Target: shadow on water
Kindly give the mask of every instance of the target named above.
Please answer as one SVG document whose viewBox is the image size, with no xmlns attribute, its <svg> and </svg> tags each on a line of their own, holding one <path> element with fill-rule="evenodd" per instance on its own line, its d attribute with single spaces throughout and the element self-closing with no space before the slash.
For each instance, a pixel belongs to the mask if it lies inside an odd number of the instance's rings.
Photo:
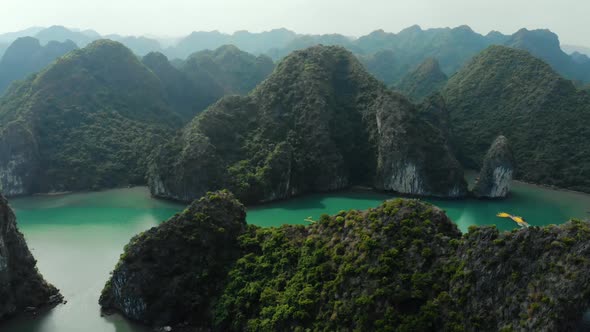
<svg viewBox="0 0 590 332">
<path fill-rule="evenodd" d="M 55 315 L 53 311 L 48 311 L 33 316 L 27 315 L 19 316 L 0 325 L 0 331 L 5 331 L 10 332 L 14 331 L 23 332 L 73 332 L 77 331 L 126 332 L 149 332 L 153 329 L 128 320 L 117 314 L 101 317 L 99 312 L 97 312 L 93 324 L 86 324 L 89 322 L 79 321 L 75 319 L 70 319 L 66 327 L 62 324 L 57 324 Z M 60 305 L 52 310 L 59 310 L 61 306 L 66 305 Z"/>
<path fill-rule="evenodd" d="M 322 202 L 320 198 L 324 197 L 320 194 L 309 194 L 311 195 L 300 196 L 284 200 L 247 206 L 247 210 L 250 211 L 264 210 L 270 208 L 274 208 L 280 205 L 280 209 L 287 210 L 295 210 L 318 209 L 322 209 L 326 207 Z"/>
<path fill-rule="evenodd" d="M 581 319 L 576 326 L 575 330 L 573 331 L 578 332 L 585 332 L 590 331 L 590 308 L 585 311 L 585 312 Z"/>
<path fill-rule="evenodd" d="M 332 200 L 357 201 L 367 201 L 378 202 L 399 197 L 392 193 L 384 193 L 372 191 L 348 191 L 324 193 L 316 193 L 299 196 L 280 201 L 275 201 L 267 203 L 248 206 L 249 211 L 263 210 L 271 208 L 279 208 L 282 210 L 294 211 L 299 210 L 307 210 L 326 209 Z"/>
<path fill-rule="evenodd" d="M 508 219 L 503 219 L 496 216 L 499 212 L 505 212 L 525 218 L 529 224 L 536 226 L 542 226 L 550 224 L 561 224 L 572 218 L 586 218 L 590 196 L 577 193 L 551 190 L 522 183 L 515 183 L 512 193 L 507 199 L 497 200 L 482 200 L 471 198 L 456 200 L 429 198 L 421 199 L 442 208 L 447 214 L 459 227 L 465 233 L 470 225 L 495 225 L 501 230 L 507 231 L 518 227 L 515 223 Z M 391 193 L 364 191 L 348 191 L 325 194 L 315 194 L 298 197 L 289 200 L 248 207 L 248 222 L 254 224 L 265 227 L 286 224 L 305 224 L 304 220 L 311 216 L 315 220 L 323 213 L 334 214 L 342 210 L 356 209 L 363 210 L 380 205 L 385 200 L 401 197 Z"/>
<path fill-rule="evenodd" d="M 43 331 L 42 327 L 45 325 L 45 321 L 47 316 L 48 316 L 52 313 L 49 311 L 33 316 L 25 315 L 13 318 L 1 324 L 0 325 L 0 331 L 7 331 L 30 332 L 36 332 Z"/>
<path fill-rule="evenodd" d="M 114 327 L 114 332 L 143 332 L 154 331 L 148 327 L 135 323 L 124 318 L 118 314 L 114 314 L 107 316 L 103 317 L 106 321 Z"/>
<path fill-rule="evenodd" d="M 60 289 L 69 302 L 47 313 L 32 318 L 16 320 L 0 326 L 0 331 L 21 332 L 68 332 L 72 331 L 107 332 L 145 332 L 149 330 L 119 316 L 100 317 L 97 300 L 109 272 L 116 263 L 123 248 L 132 236 L 155 225 L 182 210 L 184 206 L 165 203 L 152 199 L 146 188 L 128 190 L 115 190 L 92 194 L 76 194 L 59 197 L 35 197 L 12 200 L 20 227 L 37 259 L 40 272 Z M 511 196 L 507 200 L 493 201 L 471 199 L 459 200 L 424 199 L 444 209 L 448 215 L 464 233 L 470 225 L 485 225 L 496 224 L 500 230 L 510 230 L 517 227 L 512 221 L 495 217 L 498 212 L 506 212 L 524 217 L 533 225 L 561 224 L 571 217 L 586 218 L 590 201 L 590 196 L 576 193 L 557 191 L 516 183 Z M 385 200 L 397 197 L 391 194 L 362 191 L 350 191 L 325 194 L 314 194 L 248 208 L 247 222 L 265 227 L 287 224 L 308 224 L 306 218 L 311 217 L 315 220 L 325 213 L 332 215 L 341 210 L 357 209 L 365 210 L 379 205 Z M 582 331 L 588 330 L 589 312 L 586 316 Z"/>
</svg>

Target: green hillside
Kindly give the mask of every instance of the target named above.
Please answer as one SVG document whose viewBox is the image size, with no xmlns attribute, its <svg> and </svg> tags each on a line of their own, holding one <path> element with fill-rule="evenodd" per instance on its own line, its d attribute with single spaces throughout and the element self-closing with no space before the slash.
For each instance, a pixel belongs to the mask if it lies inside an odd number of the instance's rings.
<svg viewBox="0 0 590 332">
<path fill-rule="evenodd" d="M 550 66 L 526 52 L 505 47 L 493 46 L 483 52 L 462 70 L 450 79 L 443 92 L 451 113 L 453 143 L 459 159 L 468 167 L 479 168 L 490 141 L 503 134 L 510 140 L 517 166 L 516 177 L 521 180 L 590 192 L 590 144 L 583 137 L 590 137 L 590 93 L 577 89 L 572 82 L 564 79 L 552 70 Z"/>
</svg>

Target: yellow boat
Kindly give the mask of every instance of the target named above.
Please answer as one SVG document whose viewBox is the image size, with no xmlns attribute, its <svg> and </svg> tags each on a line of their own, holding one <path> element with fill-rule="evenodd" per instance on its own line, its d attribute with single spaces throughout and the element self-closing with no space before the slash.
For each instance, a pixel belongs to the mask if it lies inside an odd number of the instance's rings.
<svg viewBox="0 0 590 332">
<path fill-rule="evenodd" d="M 521 227 L 525 228 L 530 226 L 525 220 L 523 217 L 518 216 L 514 216 L 510 214 L 503 212 L 497 214 L 497 217 L 504 218 L 508 218 L 514 221 L 515 222 Z"/>
</svg>

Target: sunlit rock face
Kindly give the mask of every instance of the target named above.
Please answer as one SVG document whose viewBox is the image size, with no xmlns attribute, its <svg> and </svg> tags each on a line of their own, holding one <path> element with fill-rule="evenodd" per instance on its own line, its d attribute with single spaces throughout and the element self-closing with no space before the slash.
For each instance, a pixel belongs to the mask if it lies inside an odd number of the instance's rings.
<svg viewBox="0 0 590 332">
<path fill-rule="evenodd" d="M 513 155 L 508 142 L 507 138 L 503 136 L 499 136 L 493 143 L 485 156 L 482 169 L 477 183 L 474 189 L 474 195 L 478 197 L 487 198 L 505 198 L 509 193 L 511 188 L 515 164 Z"/>
<path fill-rule="evenodd" d="M 6 199 L 0 194 L 0 321 L 25 311 L 33 311 L 44 306 L 61 302 L 62 298 L 57 289 L 46 282 L 36 269 L 36 262 L 28 248 L 24 238 L 17 228 L 15 215 L 10 208 Z"/>
</svg>

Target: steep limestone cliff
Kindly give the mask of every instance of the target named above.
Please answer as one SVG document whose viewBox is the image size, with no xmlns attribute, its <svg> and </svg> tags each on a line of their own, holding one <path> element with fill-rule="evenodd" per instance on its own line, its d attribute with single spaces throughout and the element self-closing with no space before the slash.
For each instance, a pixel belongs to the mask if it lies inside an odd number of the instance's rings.
<svg viewBox="0 0 590 332">
<path fill-rule="evenodd" d="M 590 192 L 590 140 L 580 138 L 590 136 L 590 92 L 578 89 L 571 81 L 565 79 L 552 70 L 550 66 L 527 52 L 504 47 L 494 46 L 482 52 L 460 71 L 451 77 L 442 92 L 450 112 L 452 145 L 458 159 L 467 168 L 480 169 L 489 144 L 499 135 L 506 135 L 510 140 L 510 145 L 517 163 L 514 174 L 518 180 L 586 192 Z"/>
<path fill-rule="evenodd" d="M 115 309 L 130 317 L 152 325 L 185 325 L 218 331 L 288 331 L 303 328 L 339 331 L 342 327 L 375 330 L 375 321 L 390 311 L 404 310 L 404 324 L 415 322 L 425 323 L 429 318 L 419 308 L 437 296 L 441 289 L 433 286 L 440 279 L 446 279 L 443 265 L 454 250 L 449 241 L 461 237 L 458 230 L 439 208 L 413 200 L 396 200 L 365 212 L 357 211 L 344 212 L 332 217 L 326 215 L 309 227 L 288 225 L 278 228 L 245 227 L 243 210 L 228 193 L 209 193 L 194 203 L 182 214 L 131 240 L 103 293 L 99 304 L 108 309 Z M 370 319 L 354 322 L 364 314 Z M 415 290 L 411 292 L 399 291 L 401 287 Z M 226 230 L 220 233 L 219 226 Z"/>
<path fill-rule="evenodd" d="M 37 170 L 38 164 L 38 153 L 36 140 L 26 126 L 22 121 L 16 121 L 8 124 L 3 128 L 0 129 L 0 191 L 9 196 L 23 195 L 29 192 L 32 185 L 32 179 Z"/>
<path fill-rule="evenodd" d="M 212 193 L 190 205 L 186 210 L 161 225 L 140 234 L 131 240 L 100 297 L 100 304 L 104 307 L 120 311 L 130 318 L 147 324 L 164 325 L 173 322 L 182 322 L 190 318 L 205 321 L 210 319 L 210 306 L 221 291 L 231 264 L 240 254 L 237 237 L 245 231 L 245 208 L 227 192 Z"/>
<path fill-rule="evenodd" d="M 473 191 L 476 197 L 493 198 L 505 198 L 509 193 L 511 188 L 513 175 L 515 167 L 515 161 L 506 136 L 499 136 L 493 143 L 487 153 L 483 162 L 483 166 L 476 184 Z"/>
<path fill-rule="evenodd" d="M 389 90 L 366 72 L 360 63 L 350 52 L 338 47 L 319 46 L 293 53 L 279 64 L 274 73 L 246 97 L 225 97 L 197 117 L 176 137 L 156 150 L 151 159 L 148 174 L 151 191 L 155 196 L 189 201 L 211 190 L 229 188 L 244 203 L 256 203 L 287 198 L 297 194 L 338 190 L 353 185 L 364 185 L 405 194 L 450 197 L 458 197 L 465 194 L 466 190 L 462 169 L 447 146 L 445 137 L 438 129 L 421 118 L 416 107 L 404 97 Z"/>
<path fill-rule="evenodd" d="M 228 192 L 208 194 L 185 211 L 159 226 L 131 240 L 105 289 L 100 302 L 103 307 L 120 311 L 130 317 L 154 326 L 180 326 L 200 331 L 479 331 L 574 331 L 590 306 L 590 245 L 590 223 L 574 220 L 560 226 L 532 227 L 501 233 L 494 227 L 472 227 L 463 236 L 441 209 L 418 200 L 398 199 L 384 202 L 381 206 L 365 211 L 343 211 L 333 216 L 324 215 L 310 225 L 287 225 L 277 228 L 261 228 L 251 225 L 245 228 L 243 207 Z"/>
<path fill-rule="evenodd" d="M 36 262 L 28 248 L 24 238 L 17 228 L 15 215 L 10 208 L 6 199 L 0 194 L 0 321 L 4 320 L 25 311 L 32 311 L 48 305 L 52 305 L 61 302 L 62 298 L 57 289 L 46 282 L 36 269 Z"/>
</svg>

